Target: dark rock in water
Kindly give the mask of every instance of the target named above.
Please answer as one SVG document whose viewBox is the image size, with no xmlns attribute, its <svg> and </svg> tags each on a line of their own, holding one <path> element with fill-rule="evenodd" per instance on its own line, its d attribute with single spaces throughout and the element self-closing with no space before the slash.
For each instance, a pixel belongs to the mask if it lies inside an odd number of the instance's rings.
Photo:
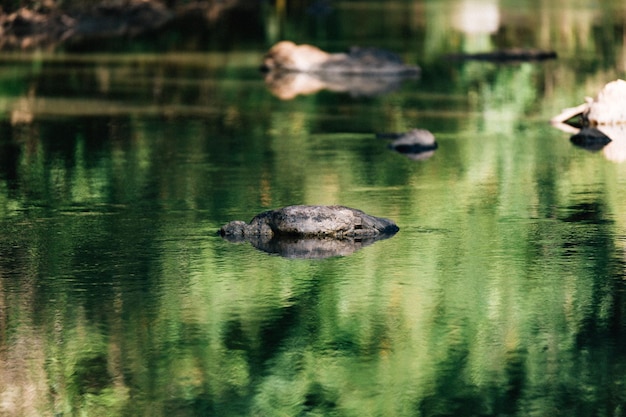
<svg viewBox="0 0 626 417">
<path fill-rule="evenodd" d="M 570 141 L 575 145 L 591 151 L 596 151 L 601 149 L 611 142 L 611 139 L 599 130 L 593 127 L 583 127 L 579 132 L 570 137 Z"/>
<path fill-rule="evenodd" d="M 403 154 L 412 159 L 418 160 L 422 160 L 430 158 L 438 147 L 438 145 L 433 134 L 429 131 L 424 129 L 413 129 L 405 133 L 379 133 L 375 136 L 382 139 L 394 139 L 389 145 L 389 148 Z"/>
<path fill-rule="evenodd" d="M 320 17 L 329 15 L 334 9 L 332 5 L 329 0 L 314 0 L 306 9 L 306 13 L 313 16 Z"/>
<path fill-rule="evenodd" d="M 533 49 L 511 48 L 489 52 L 466 54 L 453 54 L 447 55 L 447 59 L 460 60 L 473 60 L 497 62 L 515 62 L 548 60 L 557 58 L 557 53 L 553 51 L 548 51 Z"/>
<path fill-rule="evenodd" d="M 0 13 L 0 48 L 4 49 L 19 48 L 31 48 L 39 46 L 47 46 L 62 43 L 75 43 L 92 41 L 98 39 L 138 35 L 161 27 L 173 18 L 173 14 L 159 2 L 155 1 L 130 0 L 124 3 L 103 1 L 94 3 L 85 10 L 78 12 L 64 12 L 57 8 L 44 12 L 22 8 L 10 14 Z"/>
<path fill-rule="evenodd" d="M 249 242 L 257 248 L 269 253 L 276 253 L 282 256 L 296 258 L 324 258 L 332 256 L 344 256 L 372 243 L 392 236 L 400 230 L 395 223 L 388 219 L 371 216 L 359 210 L 341 206 L 289 206 L 282 209 L 267 211 L 256 216 L 248 223 L 241 221 L 233 221 L 220 228 L 219 234 L 227 240 L 233 242 Z"/>
</svg>

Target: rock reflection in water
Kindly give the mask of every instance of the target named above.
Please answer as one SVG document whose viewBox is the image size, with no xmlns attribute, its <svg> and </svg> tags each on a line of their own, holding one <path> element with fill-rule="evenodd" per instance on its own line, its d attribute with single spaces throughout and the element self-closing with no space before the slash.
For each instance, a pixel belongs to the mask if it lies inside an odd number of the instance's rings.
<svg viewBox="0 0 626 417">
<path fill-rule="evenodd" d="M 361 238 L 345 238 L 341 239 L 318 237 L 320 238 L 308 238 L 292 236 L 271 237 L 263 236 L 252 236 L 248 237 L 234 236 L 223 236 L 224 239 L 233 243 L 242 243 L 249 242 L 257 249 L 270 254 L 276 254 L 286 258 L 297 259 L 321 259 L 333 257 L 347 256 L 352 254 L 357 251 L 378 241 L 390 238 L 394 234 L 387 234 L 375 237 Z"/>
<path fill-rule="evenodd" d="M 405 80 L 418 78 L 418 74 L 396 75 L 387 74 L 383 75 L 366 75 L 331 73 L 310 73 L 283 71 L 268 71 L 265 76 L 265 83 L 272 94 L 282 100 L 290 100 L 300 95 L 310 95 L 325 90 L 337 93 L 347 93 L 354 97 L 371 97 L 384 95 L 399 89 Z"/>
<path fill-rule="evenodd" d="M 594 127 L 583 127 L 577 132 L 571 136 L 570 141 L 575 145 L 588 150 L 592 151 L 596 151 L 601 149 L 611 142 L 610 138 L 598 129 Z"/>
<path fill-rule="evenodd" d="M 626 126 L 622 124 L 575 127 L 568 124 L 559 124 L 555 126 L 564 131 L 572 134 L 570 141 L 575 145 L 590 151 L 601 151 L 606 159 L 613 162 L 620 163 L 626 161 Z"/>
</svg>

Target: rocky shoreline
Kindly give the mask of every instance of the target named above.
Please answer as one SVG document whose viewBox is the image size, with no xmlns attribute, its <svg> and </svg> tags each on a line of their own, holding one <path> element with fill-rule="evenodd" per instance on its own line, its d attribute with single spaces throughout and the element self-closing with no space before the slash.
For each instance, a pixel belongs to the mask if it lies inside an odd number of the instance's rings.
<svg viewBox="0 0 626 417">
<path fill-rule="evenodd" d="M 245 5 L 252 7 L 254 3 L 243 0 L 227 0 L 223 1 L 213 0 L 198 1 L 169 7 L 160 1 L 152 0 L 106 0 L 97 2 L 87 7 L 63 9 L 53 1 L 48 1 L 36 7 L 24 7 L 11 11 L 0 11 L 0 50 L 30 49 L 44 47 L 53 47 L 63 44 L 78 44 L 96 40 L 139 36 L 159 30 L 168 25 L 172 25 L 190 20 L 202 19 L 208 24 L 218 19 L 221 14 L 230 9 Z"/>
</svg>

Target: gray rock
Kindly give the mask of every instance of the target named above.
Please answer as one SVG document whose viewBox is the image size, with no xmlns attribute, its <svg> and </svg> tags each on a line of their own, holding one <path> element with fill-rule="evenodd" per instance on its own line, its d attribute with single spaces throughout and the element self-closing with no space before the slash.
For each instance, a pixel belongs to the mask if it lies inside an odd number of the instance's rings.
<svg viewBox="0 0 626 417">
<path fill-rule="evenodd" d="M 324 258 L 332 256 L 345 256 L 377 241 L 391 237 L 400 230 L 392 220 L 372 216 L 358 210 L 342 206 L 307 206 L 299 205 L 263 212 L 256 216 L 248 223 L 241 221 L 232 221 L 219 229 L 219 234 L 230 242 L 249 242 L 258 249 L 290 258 Z"/>
<path fill-rule="evenodd" d="M 376 136 L 383 139 L 394 139 L 389 145 L 389 148 L 401 153 L 414 160 L 422 160 L 427 159 L 434 155 L 434 151 L 438 148 L 438 145 L 433 134 L 429 131 L 424 129 L 413 129 L 405 133 L 378 133 Z"/>
<path fill-rule="evenodd" d="M 373 237 L 383 234 L 394 234 L 400 229 L 393 221 L 383 218 L 374 217 L 359 210 L 341 206 L 317 206 L 295 205 L 276 210 L 272 210 L 261 213 L 253 218 L 248 224 L 242 221 L 233 221 L 220 228 L 219 233 L 223 236 L 240 236 L 244 237 L 255 236 L 329 237 L 339 239 L 351 237 Z"/>
</svg>

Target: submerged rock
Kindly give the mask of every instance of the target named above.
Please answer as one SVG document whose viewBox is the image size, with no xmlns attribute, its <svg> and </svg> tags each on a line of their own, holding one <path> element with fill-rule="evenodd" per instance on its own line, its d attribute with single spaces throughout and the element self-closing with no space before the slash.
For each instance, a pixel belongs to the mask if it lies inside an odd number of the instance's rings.
<svg viewBox="0 0 626 417">
<path fill-rule="evenodd" d="M 352 47 L 347 53 L 328 53 L 317 47 L 307 44 L 297 45 L 290 41 L 281 41 L 272 47 L 265 56 L 262 67 L 263 71 L 288 71 L 308 73 L 327 73 L 360 74 L 383 75 L 381 74 L 412 75 L 419 74 L 420 68 L 416 66 L 405 65 L 399 56 L 389 51 L 375 48 Z"/>
<path fill-rule="evenodd" d="M 458 60 L 475 60 L 482 61 L 499 62 L 503 63 L 508 62 L 515 62 L 538 61 L 548 60 L 557 58 L 557 53 L 553 51 L 540 50 L 536 49 L 510 48 L 490 52 L 453 54 L 447 55 L 447 59 Z"/>
<path fill-rule="evenodd" d="M 399 228 L 394 222 L 388 219 L 371 216 L 359 210 L 341 206 L 309 206 L 299 205 L 263 212 L 256 216 L 248 223 L 241 221 L 233 221 L 219 228 L 219 234 L 227 240 L 233 242 L 249 242 L 257 248 L 269 253 L 276 253 L 282 256 L 300 258 L 324 258 L 332 256 L 345 256 L 379 240 L 389 238 L 398 232 Z"/>
<path fill-rule="evenodd" d="M 389 148 L 401 153 L 414 160 L 422 160 L 427 159 L 434 155 L 434 151 L 438 148 L 438 145 L 433 134 L 429 131 L 424 129 L 413 129 L 405 133 L 378 133 L 376 136 L 383 139 L 394 139 L 389 145 Z"/>
<path fill-rule="evenodd" d="M 220 228 L 219 232 L 223 237 L 228 235 L 245 237 L 252 236 L 329 237 L 340 239 L 350 237 L 373 237 L 382 234 L 395 234 L 399 229 L 395 223 L 390 220 L 369 215 L 359 210 L 341 206 L 318 206 L 296 205 L 268 211 L 258 214 L 248 223 L 241 221 L 233 221 Z"/>
</svg>

